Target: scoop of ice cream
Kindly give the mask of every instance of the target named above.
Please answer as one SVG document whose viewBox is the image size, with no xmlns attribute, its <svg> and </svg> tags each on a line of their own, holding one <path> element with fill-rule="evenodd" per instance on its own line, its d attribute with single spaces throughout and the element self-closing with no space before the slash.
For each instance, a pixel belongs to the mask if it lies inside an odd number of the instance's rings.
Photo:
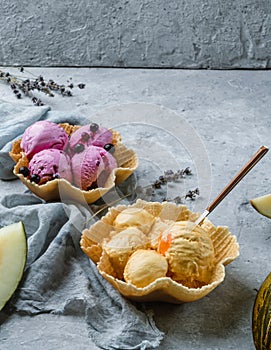
<svg viewBox="0 0 271 350">
<path fill-rule="evenodd" d="M 148 244 L 148 239 L 146 235 L 136 227 L 130 227 L 126 229 L 117 233 L 113 234 L 111 238 L 103 243 L 103 247 L 107 252 L 110 256 L 110 251 L 118 252 L 123 251 L 131 253 L 134 249 L 138 249 L 140 247 L 146 246 L 147 242 Z"/>
<path fill-rule="evenodd" d="M 30 159 L 37 153 L 45 149 L 49 149 L 49 148 L 61 150 L 65 149 L 68 143 L 68 136 L 64 129 L 57 124 L 49 121 L 38 121 L 27 128 L 24 133 L 22 137 L 21 144 L 21 149 L 25 152 L 26 156 Z"/>
<path fill-rule="evenodd" d="M 76 153 L 72 158 L 72 169 L 74 181 L 74 184 L 83 190 L 89 190 L 93 184 L 97 181 L 98 177 L 104 169 L 104 163 L 101 156 L 98 148 L 94 146 L 89 146 L 79 153 Z"/>
<path fill-rule="evenodd" d="M 138 228 L 134 227 L 130 227 L 115 234 L 108 240 L 104 241 L 102 247 L 106 252 L 115 271 L 118 278 L 121 279 L 123 278 L 123 271 L 129 257 L 136 249 L 143 248 L 147 248 L 148 244 L 148 239 L 145 234 L 142 233 Z"/>
<path fill-rule="evenodd" d="M 100 187 L 104 187 L 109 176 L 112 171 L 117 168 L 117 162 L 113 155 L 105 150 L 104 148 L 96 147 L 100 149 L 99 151 L 103 161 L 104 165 L 104 169 L 100 175 L 99 176 L 97 182 L 97 186 Z"/>
<path fill-rule="evenodd" d="M 29 163 L 28 167 L 30 174 L 30 180 L 31 180 L 39 184 L 42 184 L 50 180 L 57 178 L 61 178 L 65 179 L 70 182 L 72 182 L 72 177 L 70 160 L 68 156 L 61 150 L 55 149 L 46 149 L 39 152 L 34 155 Z"/>
<path fill-rule="evenodd" d="M 132 207 L 125 209 L 119 213 L 115 219 L 113 224 L 114 226 L 117 230 L 121 230 L 132 226 L 137 227 L 145 233 L 145 234 L 148 233 L 155 219 L 155 217 L 146 210 L 142 208 L 135 208 Z"/>
<path fill-rule="evenodd" d="M 82 152 L 74 154 L 72 158 L 72 170 L 73 174 L 74 184 L 83 190 L 88 190 L 94 187 L 103 187 L 109 175 L 113 169 L 117 167 L 117 163 L 113 156 L 101 147 L 91 146 L 86 147 L 82 146 Z"/>
<path fill-rule="evenodd" d="M 157 279 L 161 277 L 165 277 L 167 273 L 168 269 L 168 264 L 166 258 L 160 254 L 153 250 L 149 250 L 139 249 L 132 254 L 128 260 L 124 270 L 124 277 L 125 281 L 134 285 L 139 288 L 142 288 L 148 285 Z"/>
<path fill-rule="evenodd" d="M 156 250 L 158 248 L 159 240 L 161 236 L 174 222 L 175 221 L 166 219 L 162 220 L 160 217 L 156 217 L 154 222 L 148 235 L 151 243 L 151 248 Z"/>
<path fill-rule="evenodd" d="M 88 146 L 92 145 L 104 148 L 105 145 L 113 143 L 112 142 L 113 136 L 111 131 L 94 123 L 91 123 L 93 124 L 83 126 L 78 129 L 71 135 L 69 143 L 69 149 L 72 154 L 76 153 L 77 149 L 81 147 L 80 145 Z"/>
<path fill-rule="evenodd" d="M 162 234 L 157 250 L 167 258 L 169 266 L 169 271 L 173 279 L 190 287 L 199 287 L 204 284 L 208 284 L 211 277 L 215 262 L 215 254 L 212 241 L 208 233 L 199 226 L 195 226 L 192 222 L 182 221 L 181 221 L 175 223 Z"/>
</svg>

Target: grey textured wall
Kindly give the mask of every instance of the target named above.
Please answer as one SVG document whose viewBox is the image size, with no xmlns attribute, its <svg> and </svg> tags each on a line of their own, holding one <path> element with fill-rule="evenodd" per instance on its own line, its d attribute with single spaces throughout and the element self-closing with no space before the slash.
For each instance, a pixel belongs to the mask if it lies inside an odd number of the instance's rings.
<svg viewBox="0 0 271 350">
<path fill-rule="evenodd" d="M 203 68 L 271 68 L 271 0 L 168 0 L 66 0 L 60 1 L 50 0 L 44 1 L 18 0 L 14 1 L 0 0 L 0 65 L 63 66 L 93 66 Z"/>
</svg>

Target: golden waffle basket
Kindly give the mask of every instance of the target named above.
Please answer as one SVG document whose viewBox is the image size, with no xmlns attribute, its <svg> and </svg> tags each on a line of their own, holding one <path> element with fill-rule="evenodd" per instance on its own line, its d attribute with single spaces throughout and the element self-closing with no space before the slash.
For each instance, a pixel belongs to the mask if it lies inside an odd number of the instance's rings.
<svg viewBox="0 0 271 350">
<path fill-rule="evenodd" d="M 225 279 L 225 266 L 239 256 L 239 246 L 236 237 L 232 235 L 227 227 L 221 226 L 215 227 L 206 217 L 201 226 L 209 234 L 213 244 L 215 255 L 215 266 L 209 283 L 197 288 L 190 288 L 176 281 L 169 277 L 161 277 L 144 287 L 138 288 L 134 285 L 116 277 L 117 275 L 107 254 L 103 249 L 102 242 L 110 237 L 114 228 L 114 221 L 118 214 L 128 207 L 143 209 L 147 211 L 155 217 L 162 220 L 183 221 L 194 221 L 198 218 L 200 214 L 191 212 L 186 206 L 165 202 L 161 203 L 155 202 L 147 202 L 142 200 L 138 200 L 135 204 L 128 206 L 120 205 L 116 207 L 112 207 L 104 217 L 89 228 L 84 230 L 81 237 L 81 247 L 84 252 L 97 266 L 98 270 L 102 276 L 118 290 L 123 296 L 136 301 L 159 301 L 177 303 L 195 301 L 204 297 L 216 288 Z"/>
<path fill-rule="evenodd" d="M 66 180 L 64 179 L 55 179 L 41 185 L 38 185 L 28 179 L 18 172 L 21 166 L 28 166 L 29 160 L 23 152 L 20 146 L 21 139 L 14 141 L 10 154 L 11 158 L 15 161 L 14 174 L 19 177 L 28 189 L 36 195 L 46 201 L 62 200 L 71 199 L 83 203 L 87 202 L 89 204 L 93 203 L 107 193 L 110 189 L 124 181 L 134 172 L 138 165 L 138 159 L 136 154 L 132 149 L 128 149 L 125 145 L 121 143 L 121 138 L 118 132 L 113 131 L 113 142 L 115 149 L 114 156 L 117 162 L 118 167 L 112 171 L 105 184 L 104 187 L 100 187 L 87 191 L 82 190 L 76 187 Z M 81 126 L 76 125 L 71 125 L 67 123 L 58 124 L 70 135 Z"/>
</svg>

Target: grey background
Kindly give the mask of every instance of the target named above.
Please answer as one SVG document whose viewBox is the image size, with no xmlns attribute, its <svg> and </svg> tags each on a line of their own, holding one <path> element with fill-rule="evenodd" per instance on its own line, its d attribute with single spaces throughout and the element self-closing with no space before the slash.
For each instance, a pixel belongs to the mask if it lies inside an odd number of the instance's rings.
<svg viewBox="0 0 271 350">
<path fill-rule="evenodd" d="M 14 1 L 0 0 L 0 65 L 54 66 L 151 67 L 195 68 L 229 69 L 234 68 L 250 68 L 257 69 L 270 68 L 271 40 L 271 0 L 241 0 L 237 1 L 231 0 L 173 0 L 169 1 L 135 0 L 99 0 L 58 1 L 48 0 L 40 1 L 18 0 Z"/>
<path fill-rule="evenodd" d="M 139 180 L 151 183 L 158 174 L 152 172 L 152 166 L 161 174 L 168 166 L 168 160 L 181 155 L 182 141 L 176 147 L 170 143 L 166 155 L 161 158 L 157 167 L 154 160 L 164 149 L 165 141 L 155 137 L 156 129 L 151 121 L 143 131 L 129 125 L 121 128 L 119 115 L 113 119 L 107 109 L 118 108 L 127 114 L 127 118 L 136 113 L 135 109 L 131 104 L 142 104 L 169 109 L 177 113 L 178 117 L 172 118 L 172 124 L 176 126 L 176 137 L 184 120 L 193 127 L 204 144 L 209 160 L 206 165 L 211 167 L 211 190 L 205 195 L 200 184 L 201 195 L 194 203 L 190 201 L 185 202 L 191 210 L 199 211 L 205 207 L 207 201 L 214 198 L 262 144 L 270 148 L 271 72 L 252 70 L 217 71 L 211 70 L 138 69 L 38 68 L 28 68 L 36 76 L 43 75 L 46 79 L 50 78 L 64 84 L 68 77 L 72 77 L 74 83 L 83 82 L 87 84 L 84 90 L 74 89 L 74 95 L 70 98 L 42 96 L 43 101 L 51 107 L 53 113 L 64 113 L 87 117 L 122 132 L 123 142 L 138 153 L 140 166 L 136 173 Z M 210 294 L 197 302 L 178 305 L 171 304 L 149 303 L 137 305 L 152 311 L 157 327 L 165 333 L 165 338 L 156 350 L 255 350 L 253 343 L 251 322 L 253 306 L 257 292 L 266 276 L 270 273 L 271 223 L 269 219 L 258 214 L 249 203 L 249 199 L 270 193 L 271 183 L 270 171 L 271 150 L 209 216 L 214 225 L 226 225 L 237 238 L 240 245 L 240 257 L 226 267 L 226 277 L 224 282 Z M 98 350 L 89 337 L 87 328 L 82 317 L 63 316 L 44 313 L 34 317 L 13 313 L 0 328 L 0 350 L 61 350 Z M 0 84 L 0 99 L 13 103 L 28 104 L 32 103 L 26 97 L 18 101 L 7 85 Z M 186 191 L 185 185 L 192 189 L 198 185 L 196 167 L 192 164 L 193 176 L 179 183 L 174 194 L 180 195 Z M 21 193 L 25 190 L 24 186 L 19 180 L 0 182 L 2 193 Z M 147 157 L 141 154 L 141 150 L 147 148 L 144 140 L 151 140 L 153 144 Z M 182 168 L 189 164 L 187 157 L 182 156 L 177 166 Z M 167 121 L 157 113 L 157 122 L 164 128 Z M 138 117 L 134 120 L 141 120 L 142 115 L 138 109 Z M 18 72 L 18 68 L 8 69 L 12 73 Z M 147 165 L 144 172 L 139 172 L 144 164 Z M 176 163 L 173 170 L 178 170 Z"/>
</svg>

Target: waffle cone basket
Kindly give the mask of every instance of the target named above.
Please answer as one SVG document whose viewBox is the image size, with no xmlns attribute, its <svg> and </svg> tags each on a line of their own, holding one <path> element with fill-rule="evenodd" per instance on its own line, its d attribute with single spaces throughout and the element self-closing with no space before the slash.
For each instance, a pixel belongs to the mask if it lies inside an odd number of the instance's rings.
<svg viewBox="0 0 271 350">
<path fill-rule="evenodd" d="M 225 277 L 225 266 L 239 256 L 239 247 L 236 237 L 231 234 L 227 227 L 221 226 L 215 227 L 206 217 L 201 226 L 210 236 L 214 247 L 215 257 L 215 265 L 209 283 L 197 288 L 190 288 L 176 281 L 169 277 L 161 277 L 144 287 L 138 288 L 134 285 L 116 277 L 116 273 L 107 254 L 102 247 L 103 240 L 108 238 L 113 227 L 113 223 L 118 214 L 128 207 L 121 205 L 116 207 L 112 207 L 104 217 L 89 228 L 83 231 L 80 244 L 83 251 L 97 266 L 99 273 L 120 292 L 123 296 L 136 301 L 158 301 L 175 303 L 190 302 L 195 301 L 204 297 L 221 284 Z M 154 216 L 163 220 L 184 221 L 194 221 L 198 218 L 200 214 L 191 212 L 183 205 L 176 205 L 172 203 L 165 202 L 161 203 L 155 202 L 147 202 L 139 199 L 135 204 L 128 206 L 133 208 L 144 209 Z"/>
<path fill-rule="evenodd" d="M 126 148 L 124 144 L 121 143 L 121 138 L 118 132 L 113 131 L 113 142 L 115 149 L 114 156 L 117 162 L 118 167 L 112 171 L 105 184 L 104 187 L 100 187 L 87 191 L 82 190 L 64 179 L 55 179 L 41 185 L 38 185 L 28 179 L 18 172 L 21 166 L 28 166 L 29 160 L 23 152 L 20 146 L 21 139 L 14 141 L 10 154 L 11 158 L 15 161 L 14 174 L 20 178 L 20 179 L 29 190 L 39 197 L 47 201 L 70 199 L 75 201 L 89 204 L 93 203 L 104 195 L 115 186 L 126 180 L 135 170 L 138 165 L 138 159 L 136 154 L 133 150 Z M 75 125 L 71 125 L 67 123 L 59 124 L 65 131 L 69 136 L 81 126 Z"/>
</svg>

